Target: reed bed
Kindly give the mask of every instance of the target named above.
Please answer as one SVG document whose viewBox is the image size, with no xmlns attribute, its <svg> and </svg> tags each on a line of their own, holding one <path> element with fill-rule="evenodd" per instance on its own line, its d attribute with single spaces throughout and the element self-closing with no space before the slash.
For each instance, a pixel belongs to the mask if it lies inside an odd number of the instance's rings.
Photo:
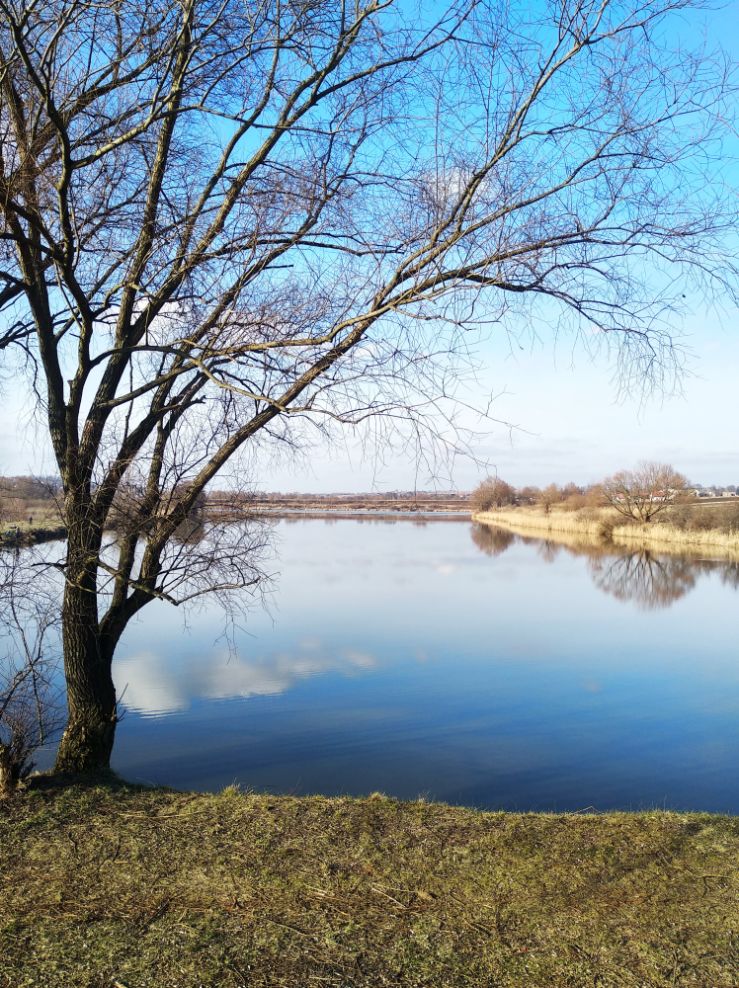
<svg viewBox="0 0 739 988">
<path fill-rule="evenodd" d="M 641 548 L 670 553 L 710 555 L 715 558 L 739 560 L 739 531 L 732 528 L 701 528 L 686 524 L 676 524 L 669 521 L 646 523 L 627 522 L 612 508 L 588 508 L 577 511 L 555 510 L 545 513 L 542 509 L 521 507 L 479 513 L 473 516 L 473 521 L 501 526 L 515 532 L 550 537 L 564 544 L 576 541 L 602 545 L 606 543 L 623 548 Z"/>
<path fill-rule="evenodd" d="M 647 525 L 621 525 L 614 528 L 611 537 L 615 544 L 631 548 L 638 546 L 658 551 L 676 551 L 688 553 L 708 551 L 712 554 L 720 554 L 722 558 L 739 559 L 739 533 L 722 531 L 717 529 L 683 529 L 667 524 L 654 523 Z"/>
<path fill-rule="evenodd" d="M 583 511 L 552 511 L 546 514 L 542 509 L 521 507 L 484 512 L 473 515 L 473 521 L 495 524 L 517 529 L 524 529 L 540 533 L 558 533 L 594 537 L 601 539 L 609 537 L 618 521 L 619 515 L 610 508 L 590 508 Z"/>
</svg>

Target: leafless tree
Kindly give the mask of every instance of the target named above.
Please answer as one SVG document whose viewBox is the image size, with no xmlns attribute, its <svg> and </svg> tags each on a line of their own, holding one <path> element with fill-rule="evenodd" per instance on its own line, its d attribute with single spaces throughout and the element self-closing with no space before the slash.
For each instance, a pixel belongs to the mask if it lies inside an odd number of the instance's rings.
<svg viewBox="0 0 739 988">
<path fill-rule="evenodd" d="M 541 495 L 541 491 L 537 486 L 528 485 L 518 489 L 517 493 L 518 499 L 520 504 L 531 505 L 537 503 Z"/>
<path fill-rule="evenodd" d="M 603 481 L 602 490 L 604 501 L 625 517 L 646 523 L 687 497 L 687 482 L 685 477 L 674 469 L 671 465 L 654 462 L 641 462 L 634 471 L 621 471 Z"/>
<path fill-rule="evenodd" d="M 556 484 L 552 483 L 547 486 L 540 491 L 538 496 L 537 503 L 544 508 L 545 513 L 550 513 L 552 505 L 561 503 L 563 499 L 562 491 Z"/>
<path fill-rule="evenodd" d="M 92 770 L 109 762 L 117 716 L 111 659 L 126 624 L 146 603 L 254 581 L 248 554 L 229 552 L 230 576 L 201 569 L 193 588 L 172 540 L 208 484 L 236 457 L 263 443 L 301 444 L 311 426 L 428 422 L 444 440 L 450 429 L 437 417 L 468 396 L 460 369 L 474 352 L 469 331 L 504 323 L 508 332 L 518 311 L 532 324 L 568 322 L 589 338 L 620 340 L 624 367 L 657 380 L 672 349 L 667 317 L 689 288 L 733 285 L 733 260 L 721 244 L 735 224 L 714 167 L 731 87 L 723 60 L 680 44 L 681 15 L 690 16 L 692 0 L 562 0 L 532 5 L 522 0 L 454 0 L 417 6 L 392 0 L 52 0 L 0 0 L 0 342 L 12 371 L 27 369 L 47 424 L 61 481 L 68 542 L 64 565 L 63 638 L 69 720 L 57 756 L 60 769 Z M 106 546 L 110 515 L 122 483 L 140 492 L 133 523 Z"/>
<path fill-rule="evenodd" d="M 34 751 L 54 737 L 63 724 L 60 688 L 58 678 L 60 659 L 58 643 L 58 600 L 47 573 L 41 573 L 27 555 L 6 551 L 0 553 L 0 794 L 13 790 L 32 771 Z"/>
<path fill-rule="evenodd" d="M 516 492 L 514 487 L 498 477 L 489 477 L 472 492 L 470 503 L 473 511 L 478 512 L 488 511 L 494 508 L 500 508 L 506 505 L 516 504 Z"/>
</svg>

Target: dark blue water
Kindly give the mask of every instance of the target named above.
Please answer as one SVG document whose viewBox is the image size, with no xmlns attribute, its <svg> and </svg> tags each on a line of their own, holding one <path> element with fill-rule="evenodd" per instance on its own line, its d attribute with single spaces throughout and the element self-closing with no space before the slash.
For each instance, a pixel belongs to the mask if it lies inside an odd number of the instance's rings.
<svg viewBox="0 0 739 988">
<path fill-rule="evenodd" d="M 592 550 L 583 553 L 473 528 L 468 522 L 427 524 L 304 520 L 275 527 L 278 578 L 266 612 L 258 607 L 244 614 L 233 655 L 221 637 L 222 615 L 212 604 L 187 616 L 163 603 L 152 604 L 126 632 L 113 671 L 127 711 L 118 732 L 113 766 L 126 778 L 213 791 L 231 783 L 274 793 L 364 794 L 377 791 L 404 798 L 424 797 L 480 807 L 524 810 L 635 809 L 654 807 L 739 812 L 739 623 L 737 566 L 640 554 L 620 556 Z"/>
</svg>

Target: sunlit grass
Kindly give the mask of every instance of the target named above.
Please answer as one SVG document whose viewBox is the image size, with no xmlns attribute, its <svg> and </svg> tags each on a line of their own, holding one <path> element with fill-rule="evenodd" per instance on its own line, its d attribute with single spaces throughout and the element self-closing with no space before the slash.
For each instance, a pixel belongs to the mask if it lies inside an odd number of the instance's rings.
<svg viewBox="0 0 739 988">
<path fill-rule="evenodd" d="M 475 521 L 503 526 L 513 531 L 547 536 L 563 542 L 609 542 L 618 546 L 630 548 L 641 547 L 658 551 L 709 554 L 720 558 L 739 559 L 739 531 L 716 528 L 691 527 L 691 517 L 687 514 L 687 522 L 680 525 L 656 521 L 648 523 L 626 522 L 621 514 L 610 508 L 587 508 L 574 511 L 554 508 L 548 513 L 538 507 L 516 507 L 480 513 L 473 516 Z M 693 510 L 700 513 L 702 506 L 698 505 Z"/>
<path fill-rule="evenodd" d="M 485 813 L 424 802 L 404 803 L 378 796 L 362 800 L 244 795 L 232 789 L 217 795 L 100 787 L 29 792 L 0 808 L 0 952 L 0 985 L 107 988 L 114 977 L 132 988 L 194 988 L 198 986 L 435 986 L 651 986 L 730 985 L 739 966 L 739 820 L 705 815 L 668 813 L 569 815 Z"/>
<path fill-rule="evenodd" d="M 473 519 L 479 522 L 504 523 L 512 528 L 518 528 L 545 533 L 566 533 L 575 535 L 592 536 L 601 538 L 611 533 L 620 516 L 611 508 L 589 508 L 582 511 L 568 511 L 552 509 L 549 513 L 538 507 L 518 507 L 501 509 L 475 514 Z"/>
<path fill-rule="evenodd" d="M 613 530 L 612 539 L 617 544 L 632 547 L 636 544 L 655 550 L 664 549 L 668 551 L 683 550 L 688 552 L 708 550 L 712 553 L 719 554 L 724 558 L 739 558 L 739 533 L 729 533 L 715 529 L 682 529 L 668 524 L 652 523 L 648 525 L 622 525 Z"/>
<path fill-rule="evenodd" d="M 7 517 L 0 512 L 0 534 L 9 530 L 18 529 L 24 532 L 59 528 L 62 524 L 60 509 L 54 504 L 46 502 L 39 504 L 32 504 L 26 507 L 22 513 L 16 511 Z"/>
</svg>

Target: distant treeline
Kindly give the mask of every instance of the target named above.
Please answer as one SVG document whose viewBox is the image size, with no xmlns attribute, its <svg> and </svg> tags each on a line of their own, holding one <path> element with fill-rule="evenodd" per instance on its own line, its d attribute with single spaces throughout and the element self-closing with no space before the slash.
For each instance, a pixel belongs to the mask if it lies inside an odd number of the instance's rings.
<svg viewBox="0 0 739 988">
<path fill-rule="evenodd" d="M 215 491 L 208 494 L 207 503 L 209 514 L 241 514 L 253 511 L 339 511 L 348 513 L 360 511 L 392 512 L 409 511 L 469 511 L 471 494 L 455 492 L 436 492 L 340 493 L 321 494 L 268 492 L 235 493 L 231 491 Z"/>
<path fill-rule="evenodd" d="M 668 465 L 647 463 L 634 471 L 622 471 L 600 482 L 587 485 L 579 485 L 573 482 L 562 485 L 550 484 L 544 487 L 528 485 L 517 489 L 500 478 L 487 478 L 471 493 L 469 500 L 473 511 L 477 512 L 510 506 L 539 506 L 547 510 L 555 506 L 575 511 L 585 508 L 616 504 L 630 499 L 645 501 L 683 501 L 687 498 L 704 499 L 720 499 L 736 497 L 739 489 L 736 485 L 706 486 L 689 482 Z"/>
</svg>

